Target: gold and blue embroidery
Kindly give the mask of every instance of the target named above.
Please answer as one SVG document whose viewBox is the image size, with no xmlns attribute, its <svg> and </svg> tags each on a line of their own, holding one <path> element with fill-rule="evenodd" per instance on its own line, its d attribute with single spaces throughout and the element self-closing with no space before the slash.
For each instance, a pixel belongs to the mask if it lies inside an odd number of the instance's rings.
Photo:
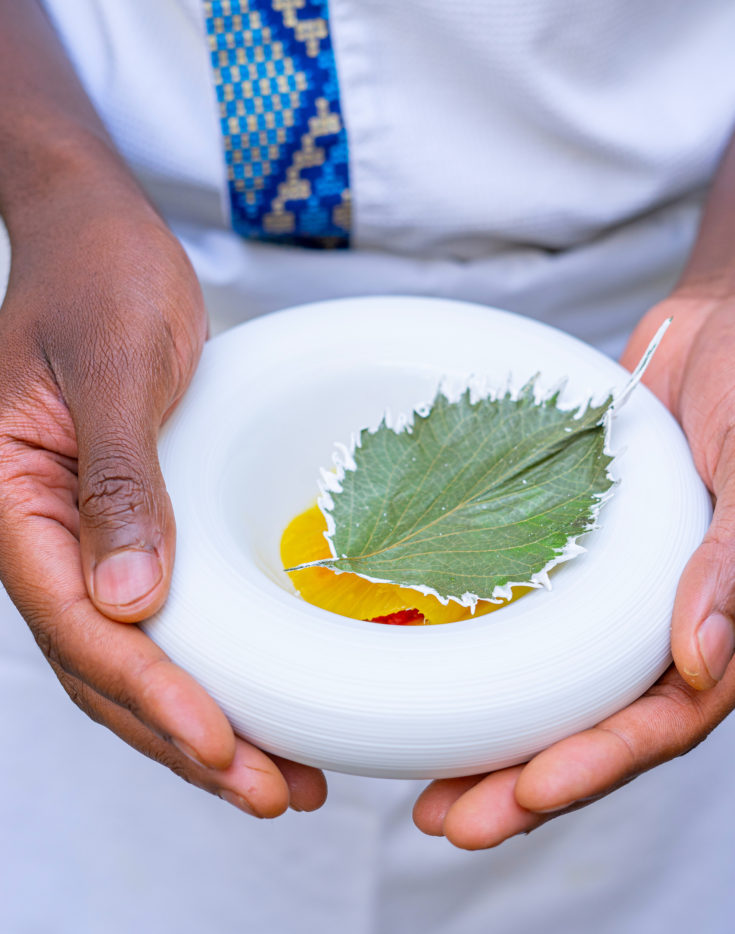
<svg viewBox="0 0 735 934">
<path fill-rule="evenodd" d="M 223 132 L 233 228 L 244 237 L 312 247 L 349 247 L 350 201 L 347 139 L 341 112 L 337 74 L 330 36 L 327 0 L 205 0 L 205 16 Z"/>
</svg>

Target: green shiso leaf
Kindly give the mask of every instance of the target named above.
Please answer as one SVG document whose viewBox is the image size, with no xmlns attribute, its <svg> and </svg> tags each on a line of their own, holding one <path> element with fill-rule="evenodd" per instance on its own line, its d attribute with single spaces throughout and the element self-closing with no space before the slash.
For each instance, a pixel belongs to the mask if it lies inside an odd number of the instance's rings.
<svg viewBox="0 0 735 934">
<path fill-rule="evenodd" d="M 371 580 L 399 584 L 472 606 L 477 599 L 498 599 L 509 595 L 510 584 L 545 584 L 548 569 L 582 551 L 574 540 L 594 526 L 597 511 L 614 484 L 608 470 L 613 457 L 606 451 L 606 436 L 613 397 L 569 411 L 558 407 L 559 392 L 537 400 L 534 379 L 517 393 L 472 401 L 469 390 L 452 402 L 440 391 L 429 409 L 415 412 L 411 425 L 396 431 L 383 421 L 375 431 L 363 430 L 356 445 L 319 501 L 329 523 L 328 537 L 334 557 L 312 564 L 357 574 Z"/>
</svg>

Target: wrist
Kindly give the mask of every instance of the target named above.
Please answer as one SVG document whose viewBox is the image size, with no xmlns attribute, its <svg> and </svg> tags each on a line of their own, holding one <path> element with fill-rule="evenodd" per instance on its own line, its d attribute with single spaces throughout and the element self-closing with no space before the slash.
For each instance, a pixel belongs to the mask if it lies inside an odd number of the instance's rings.
<svg viewBox="0 0 735 934">
<path fill-rule="evenodd" d="M 14 249 L 52 227 L 68 229 L 91 212 L 96 214 L 103 210 L 130 213 L 140 212 L 143 217 L 154 218 L 155 211 L 129 169 L 106 134 L 87 127 L 73 126 L 46 127 L 31 143 L 32 127 L 24 127 L 19 139 L 5 151 L 0 169 L 0 211 L 6 224 Z"/>
</svg>

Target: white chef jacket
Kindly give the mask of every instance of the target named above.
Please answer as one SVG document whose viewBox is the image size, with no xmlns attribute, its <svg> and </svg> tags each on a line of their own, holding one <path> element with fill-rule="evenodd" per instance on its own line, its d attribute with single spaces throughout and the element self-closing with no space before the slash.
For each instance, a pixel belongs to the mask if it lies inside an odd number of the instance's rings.
<svg viewBox="0 0 735 934">
<path fill-rule="evenodd" d="M 615 354 L 636 319 L 671 287 L 692 242 L 704 189 L 728 137 L 735 114 L 735 69 L 731 68 L 735 7 L 729 0 L 682 3 L 622 0 L 331 0 L 330 14 L 349 148 L 354 217 L 352 251 L 320 252 L 244 241 L 230 231 L 219 127 L 199 0 L 44 0 L 75 65 L 118 145 L 184 243 L 201 277 L 215 331 L 262 312 L 320 298 L 381 292 L 438 295 L 487 302 L 552 322 Z M 231 934 L 393 934 L 401 930 L 431 934 L 589 934 L 726 933 L 735 917 L 732 772 L 735 762 L 733 717 L 693 753 L 647 774 L 604 800 L 485 853 L 466 853 L 417 832 L 409 809 L 422 784 L 330 775 L 330 800 L 320 812 L 259 823 L 183 783 L 83 717 L 68 701 L 7 601 L 0 606 L 0 739 L 7 754 L 0 760 L 0 930 L 62 934 L 127 934 L 131 931 Z"/>
<path fill-rule="evenodd" d="M 698 204 L 733 127 L 735 4 L 728 0 L 476 0 L 330 0 L 330 21 L 349 147 L 353 250 L 346 254 L 297 250 L 238 240 L 230 232 L 221 139 L 200 0 L 44 0 L 89 93 L 120 148 L 190 251 L 207 293 L 215 332 L 248 316 L 320 298 L 381 292 L 439 295 L 481 301 L 549 321 L 613 353 L 649 304 L 670 288 L 694 237 Z"/>
</svg>

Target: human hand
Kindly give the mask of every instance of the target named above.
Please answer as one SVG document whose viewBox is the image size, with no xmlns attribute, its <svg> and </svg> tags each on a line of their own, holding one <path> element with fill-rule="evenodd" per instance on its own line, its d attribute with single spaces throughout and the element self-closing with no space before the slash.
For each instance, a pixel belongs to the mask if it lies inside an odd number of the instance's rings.
<svg viewBox="0 0 735 934">
<path fill-rule="evenodd" d="M 234 735 L 223 713 L 195 680 L 173 664 L 134 623 L 154 613 L 166 599 L 174 557 L 174 518 L 158 466 L 156 441 L 159 427 L 183 393 L 193 373 L 205 338 L 206 320 L 199 286 L 183 250 L 128 177 L 87 173 L 77 183 L 75 167 L 66 167 L 63 184 L 49 187 L 27 212 L 13 214 L 11 279 L 0 316 L 0 576 L 68 694 L 80 708 L 143 753 L 163 763 L 180 776 L 251 813 L 272 818 L 289 806 L 306 811 L 321 805 L 326 791 L 322 774 L 313 769 L 269 757 Z"/>
<path fill-rule="evenodd" d="M 678 587 L 672 621 L 672 652 L 675 664 L 639 700 L 593 727 L 552 745 L 526 763 L 486 775 L 438 781 L 426 788 L 413 809 L 416 825 L 427 834 L 446 836 L 454 845 L 471 850 L 494 846 L 515 834 L 528 832 L 554 817 L 599 799 L 649 769 L 691 750 L 735 707 L 735 665 L 728 665 L 735 647 L 735 369 L 735 296 L 699 294 L 690 290 L 677 293 L 651 310 L 635 331 L 621 361 L 632 370 L 665 317 L 675 318 L 643 379 L 679 420 L 689 441 L 697 470 L 715 498 L 715 515 L 704 541 L 687 564 Z"/>
</svg>

